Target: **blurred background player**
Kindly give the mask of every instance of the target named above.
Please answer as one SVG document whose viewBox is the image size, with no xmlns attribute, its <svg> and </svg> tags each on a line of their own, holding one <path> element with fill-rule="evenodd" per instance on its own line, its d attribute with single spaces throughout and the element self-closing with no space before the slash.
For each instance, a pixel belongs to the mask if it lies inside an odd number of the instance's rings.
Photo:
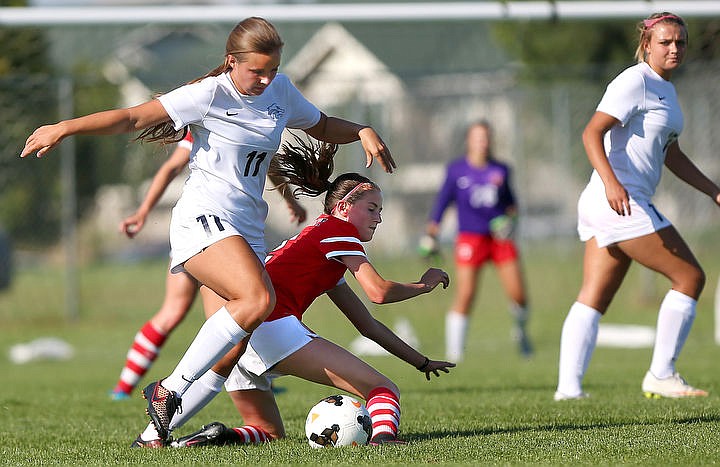
<svg viewBox="0 0 720 467">
<path fill-rule="evenodd" d="M 165 284 L 165 293 L 162 305 L 155 315 L 143 325 L 137 333 L 127 354 L 126 361 L 115 386 L 110 395 L 113 400 L 126 400 L 157 358 L 161 349 L 170 333 L 182 322 L 194 302 L 199 285 L 195 279 L 185 272 L 174 274 L 168 271 Z M 143 200 L 137 211 L 120 222 L 120 231 L 130 238 L 134 238 L 142 229 L 149 214 L 163 195 L 170 183 L 187 168 L 192 147 L 192 136 L 190 132 L 179 142 L 171 155 L 157 171 Z M 279 189 L 290 210 L 291 222 L 302 223 L 306 220 L 306 211 L 291 194 L 288 189 Z M 269 180 L 275 184 L 272 175 Z"/>
<path fill-rule="evenodd" d="M 480 276 L 480 271 L 487 261 L 493 261 L 505 291 L 510 300 L 510 311 L 514 319 L 513 337 L 517 340 L 521 354 L 527 357 L 533 352 L 526 328 L 529 313 L 525 286 L 517 248 L 513 239 L 516 223 L 517 208 L 510 182 L 510 170 L 507 165 L 496 160 L 492 152 L 491 128 L 487 121 L 481 120 L 470 125 L 466 134 L 466 154 L 448 164 L 445 179 L 430 213 L 425 236 L 421 239 L 420 250 L 430 255 L 437 251 L 437 238 L 442 217 L 448 207 L 452 204 L 456 206 L 459 227 L 455 245 L 455 293 L 452 305 L 446 316 L 446 358 L 451 361 L 460 361 L 463 357 L 470 314 L 475 300 Z"/>
<path fill-rule="evenodd" d="M 585 246 L 581 289 L 564 322 L 561 337 L 558 384 L 554 400 L 580 399 L 588 396 L 582 389 L 582 380 L 596 344 L 600 317 L 604 315 L 621 284 L 633 260 L 669 279 L 672 287 L 660 305 L 652 360 L 641 386 L 647 397 L 683 397 L 706 396 L 708 392 L 690 386 L 676 371 L 675 364 L 687 338 L 695 317 L 697 300 L 705 284 L 705 274 L 690 249 L 669 220 L 654 207 L 652 198 L 660 181 L 664 165 L 680 179 L 720 204 L 720 188 L 703 174 L 680 148 L 678 140 L 684 121 L 675 88 L 670 79 L 685 57 L 688 35 L 684 20 L 671 12 L 654 13 L 638 24 L 639 38 L 635 56 L 638 63 L 624 70 L 609 85 L 583 133 L 583 141 L 587 156 L 594 170 L 578 202 L 578 233 Z"/>
<path fill-rule="evenodd" d="M 440 285 L 447 287 L 450 278 L 443 270 L 429 268 L 416 283 L 401 283 L 383 279 L 368 260 L 362 243 L 371 241 L 381 220 L 382 194 L 378 186 L 365 177 L 355 173 L 343 174 L 330 183 L 327 177 L 332 173 L 332 160 L 336 147 L 322 144 L 318 160 L 311 156 L 316 152 L 310 145 L 303 150 L 285 150 L 286 157 L 275 156 L 282 160 L 297 155 L 286 166 L 291 174 L 318 173 L 318 179 L 307 183 L 295 177 L 288 180 L 313 196 L 326 192 L 323 214 L 301 232 L 269 253 L 266 265 L 278 297 L 276 307 L 266 321 L 255 330 L 237 367 L 237 354 L 230 354 L 193 384 L 183 396 L 183 411 L 174 415 L 169 426 L 169 431 L 181 426 L 220 391 L 224 382 L 243 419 L 245 426 L 229 430 L 218 424 L 207 425 L 199 432 L 177 441 L 180 446 L 233 443 L 249 444 L 285 437 L 284 426 L 270 386 L 273 376 L 291 375 L 346 391 L 366 399 L 373 425 L 372 443 L 396 442 L 400 420 L 400 391 L 392 381 L 345 349 L 320 337 L 302 324 L 302 316 L 317 297 L 325 293 L 362 334 L 372 339 L 394 355 L 412 365 L 428 377 L 453 367 L 453 363 L 430 360 L 403 341 L 373 317 L 344 279 L 345 270 L 351 272 L 369 298 L 376 303 L 392 303 L 430 292 Z M 133 443 L 133 447 L 161 447 L 167 444 L 151 423 Z"/>
</svg>

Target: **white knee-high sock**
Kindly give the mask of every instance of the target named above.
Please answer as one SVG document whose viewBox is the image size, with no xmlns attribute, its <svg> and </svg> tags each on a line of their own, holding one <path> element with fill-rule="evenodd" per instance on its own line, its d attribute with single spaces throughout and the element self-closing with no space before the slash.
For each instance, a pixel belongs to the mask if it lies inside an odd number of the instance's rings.
<svg viewBox="0 0 720 467">
<path fill-rule="evenodd" d="M 468 316 L 451 310 L 447 313 L 446 318 L 445 336 L 446 344 L 446 358 L 452 362 L 458 362 L 462 360 L 465 346 L 465 342 L 468 326 Z"/>
<path fill-rule="evenodd" d="M 682 349 L 691 329 L 696 313 L 696 300 L 682 293 L 671 289 L 666 295 L 660 307 L 657 324 L 656 336 L 650 370 L 655 377 L 662 379 L 672 376 L 675 372 L 675 363 Z"/>
<path fill-rule="evenodd" d="M 177 393 L 181 396 L 185 393 L 192 383 L 205 373 L 223 356 L 249 334 L 237 324 L 225 307 L 222 307 L 205 322 L 176 367 L 172 374 L 162 381 L 162 386 Z"/>
<path fill-rule="evenodd" d="M 576 301 L 571 307 L 563 326 L 561 335 L 558 384 L 557 391 L 568 396 L 575 396 L 582 394 L 582 381 L 596 344 L 597 338 L 599 321 L 602 315 L 597 310 Z"/>
<path fill-rule="evenodd" d="M 173 417 L 169 426 L 170 431 L 182 426 L 191 418 L 204 407 L 218 394 L 222 391 L 223 385 L 227 378 L 216 373 L 212 370 L 209 370 L 192 384 L 182 397 L 182 405 L 183 409 L 181 413 L 176 413 Z"/>
</svg>

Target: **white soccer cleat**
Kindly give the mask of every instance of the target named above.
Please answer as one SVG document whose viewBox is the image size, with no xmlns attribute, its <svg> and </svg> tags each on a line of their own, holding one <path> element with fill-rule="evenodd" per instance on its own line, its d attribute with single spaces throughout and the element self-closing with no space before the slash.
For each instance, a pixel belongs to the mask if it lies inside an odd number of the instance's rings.
<svg viewBox="0 0 720 467">
<path fill-rule="evenodd" d="M 576 400 L 589 398 L 590 396 L 588 393 L 582 392 L 578 394 L 574 395 L 569 395 L 556 391 L 553 398 L 554 400 L 555 401 Z"/>
<path fill-rule="evenodd" d="M 642 390 L 646 398 L 656 399 L 664 397 L 669 398 L 698 397 L 708 396 L 708 392 L 691 386 L 676 372 L 670 377 L 663 379 L 657 379 L 649 370 L 645 376 L 642 385 Z"/>
</svg>

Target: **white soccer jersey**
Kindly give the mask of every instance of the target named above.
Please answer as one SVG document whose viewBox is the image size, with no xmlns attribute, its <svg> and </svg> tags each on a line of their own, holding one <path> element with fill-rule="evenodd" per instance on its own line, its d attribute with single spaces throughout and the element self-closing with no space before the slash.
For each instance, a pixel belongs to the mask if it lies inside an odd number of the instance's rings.
<svg viewBox="0 0 720 467">
<path fill-rule="evenodd" d="M 637 199 L 649 200 L 654 194 L 661 177 L 667 148 L 672 143 L 677 140 L 683 128 L 683 116 L 673 84 L 662 78 L 645 63 L 639 63 L 623 71 L 608 85 L 605 93 L 596 110 L 610 115 L 619 120 L 620 124 L 611 128 L 604 140 L 605 150 L 615 174 L 631 196 Z M 590 183 L 604 192 L 602 181 L 594 171 Z"/>
<path fill-rule="evenodd" d="M 220 224 L 227 222 L 255 248 L 264 248 L 264 224 L 267 213 L 267 205 L 262 197 L 270 161 L 279 147 L 284 128 L 308 129 L 320 120 L 320 111 L 303 97 L 285 75 L 279 73 L 260 96 L 246 96 L 238 92 L 227 73 L 218 77 L 208 77 L 199 82 L 183 86 L 159 97 L 161 103 L 168 113 L 177 130 L 189 125 L 194 139 L 190 163 L 190 174 L 172 216 L 186 219 L 174 219 L 171 234 L 173 265 L 179 264 L 207 245 L 207 240 L 199 239 L 199 243 L 194 243 L 188 234 L 181 239 L 175 232 L 194 230 L 191 225 L 202 223 L 210 239 L 210 230 L 216 226 L 227 233 Z M 216 241 L 222 237 L 215 236 L 211 241 Z"/>
</svg>

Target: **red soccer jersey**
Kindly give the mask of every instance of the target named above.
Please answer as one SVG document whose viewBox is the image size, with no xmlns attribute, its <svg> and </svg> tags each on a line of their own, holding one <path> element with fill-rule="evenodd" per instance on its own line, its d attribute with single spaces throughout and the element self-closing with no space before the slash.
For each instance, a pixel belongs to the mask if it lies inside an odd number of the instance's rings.
<svg viewBox="0 0 720 467">
<path fill-rule="evenodd" d="M 366 256 L 363 246 L 358 237 L 358 231 L 354 225 L 330 215 L 320 215 L 314 224 L 305 228 L 296 236 L 284 242 L 270 253 L 266 261 L 266 267 L 275 289 L 277 300 L 275 308 L 266 321 L 271 321 L 287 316 L 294 315 L 301 320 L 304 312 L 316 298 L 337 285 L 346 271 L 346 266 L 338 259 L 342 256 L 349 255 Z"/>
</svg>

